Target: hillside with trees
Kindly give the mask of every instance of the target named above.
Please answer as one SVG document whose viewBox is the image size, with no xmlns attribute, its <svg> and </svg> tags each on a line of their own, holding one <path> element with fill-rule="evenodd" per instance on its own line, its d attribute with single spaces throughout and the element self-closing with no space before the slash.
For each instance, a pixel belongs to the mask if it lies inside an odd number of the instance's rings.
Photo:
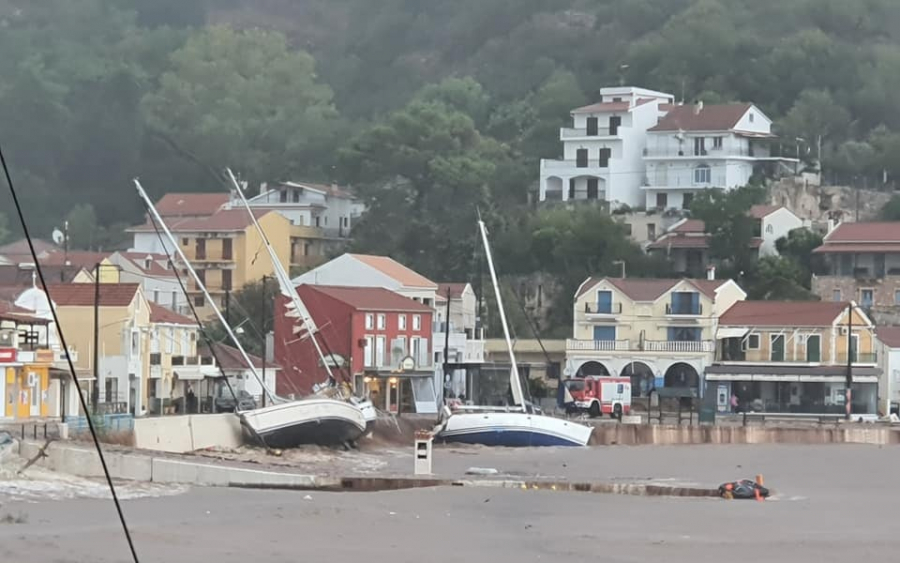
<svg viewBox="0 0 900 563">
<path fill-rule="evenodd" d="M 476 211 L 480 211 L 491 226 L 505 272 L 549 271 L 571 288 L 589 274 L 615 273 L 612 260 L 627 260 L 634 275 L 661 273 L 602 210 L 584 209 L 570 217 L 557 210 L 536 210 L 529 202 L 541 157 L 559 156 L 558 128 L 567 122 L 569 109 L 596 100 L 600 87 L 623 83 L 668 91 L 689 102 L 753 101 L 776 121 L 785 153 L 813 162 L 820 153 L 826 178 L 889 188 L 900 175 L 900 114 L 895 109 L 900 83 L 900 2 L 891 0 L 330 0 L 0 0 L 0 139 L 22 191 L 34 230 L 44 237 L 67 218 L 80 234 L 76 246 L 111 248 L 121 243 L 123 226 L 141 220 L 142 209 L 128 181 L 138 175 L 154 197 L 169 191 L 221 191 L 220 170 L 229 165 L 252 185 L 289 178 L 350 183 L 371 209 L 354 234 L 356 250 L 390 254 L 435 279 L 461 279 L 473 274 Z M 0 214 L 0 235 L 15 236 L 16 224 Z M 791 279 L 807 276 L 808 265 L 797 264 Z"/>
</svg>

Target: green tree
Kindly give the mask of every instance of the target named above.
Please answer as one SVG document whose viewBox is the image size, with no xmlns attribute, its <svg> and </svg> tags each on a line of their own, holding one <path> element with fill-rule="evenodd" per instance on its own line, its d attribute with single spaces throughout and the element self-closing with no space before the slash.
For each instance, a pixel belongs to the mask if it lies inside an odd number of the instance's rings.
<svg viewBox="0 0 900 563">
<path fill-rule="evenodd" d="M 766 300 L 786 300 L 790 301 L 813 300 L 818 300 L 817 296 L 811 293 L 808 288 L 809 277 L 802 267 L 793 260 L 780 256 L 767 256 L 759 259 L 747 277 L 746 288 L 749 299 Z"/>
<path fill-rule="evenodd" d="M 753 238 L 759 236 L 758 222 L 747 213 L 752 205 L 762 203 L 765 197 L 764 187 L 748 186 L 730 191 L 718 189 L 703 190 L 696 196 L 691 205 L 691 216 L 704 222 L 706 231 L 710 236 L 710 252 L 712 257 L 720 261 L 727 271 L 741 279 L 752 271 L 758 252 L 752 245 Z"/>
<path fill-rule="evenodd" d="M 247 283 L 241 289 L 230 294 L 228 300 L 228 308 L 222 310 L 232 329 L 236 333 L 241 344 L 249 354 L 261 355 L 263 347 L 263 335 L 273 331 L 273 315 L 276 298 L 281 294 L 276 280 L 268 277 L 265 284 L 260 280 Z M 213 342 L 222 342 L 230 346 L 235 346 L 218 320 L 211 323 L 207 323 L 206 334 Z"/>
<path fill-rule="evenodd" d="M 790 231 L 787 236 L 776 240 L 776 248 L 781 256 L 792 261 L 802 270 L 803 276 L 802 282 L 805 288 L 811 288 L 811 275 L 815 273 L 821 273 L 824 265 L 822 257 L 812 252 L 823 244 L 823 236 L 807 228 L 798 228 Z"/>
<path fill-rule="evenodd" d="M 67 214 L 65 219 L 68 223 L 68 228 L 69 244 L 71 248 L 85 250 L 98 250 L 97 239 L 101 229 L 98 228 L 97 219 L 94 209 L 90 204 L 78 204 Z"/>
<path fill-rule="evenodd" d="M 171 55 L 171 70 L 162 75 L 159 88 L 144 98 L 143 109 L 152 134 L 161 138 L 185 158 L 205 166 L 213 177 L 228 165 L 240 171 L 244 179 L 257 182 L 286 177 L 289 173 L 324 174 L 323 165 L 328 162 L 338 124 L 330 87 L 317 82 L 314 59 L 307 53 L 289 50 L 285 36 L 278 33 L 258 30 L 237 31 L 224 27 L 212 27 L 192 35 L 184 46 Z"/>
<path fill-rule="evenodd" d="M 825 91 L 808 89 L 803 91 L 793 106 L 787 114 L 781 124 L 785 138 L 802 138 L 811 147 L 816 147 L 820 143 L 832 143 L 841 135 L 845 134 L 849 127 L 851 119 L 848 111 L 837 103 L 829 92 Z M 813 158 L 818 158 L 814 148 L 812 154 Z"/>
</svg>

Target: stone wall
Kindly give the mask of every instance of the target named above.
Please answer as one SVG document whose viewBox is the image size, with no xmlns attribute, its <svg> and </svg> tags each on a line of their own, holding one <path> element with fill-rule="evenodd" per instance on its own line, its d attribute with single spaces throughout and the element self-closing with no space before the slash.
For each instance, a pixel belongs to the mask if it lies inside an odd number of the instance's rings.
<svg viewBox="0 0 900 563">
<path fill-rule="evenodd" d="M 859 204 L 859 221 L 867 221 L 876 219 L 882 208 L 892 196 L 890 192 L 857 189 L 849 186 L 820 186 L 815 176 L 806 175 L 799 177 L 784 178 L 772 184 L 769 189 L 770 203 L 784 206 L 802 219 L 817 224 L 826 224 L 830 218 L 842 221 L 856 221 L 857 193 Z"/>
<path fill-rule="evenodd" d="M 877 325 L 895 325 L 900 324 L 900 306 L 896 305 L 895 292 L 900 291 L 900 276 L 890 276 L 880 279 L 862 279 L 858 280 L 851 276 L 813 276 L 810 290 L 824 301 L 833 301 L 833 292 L 836 288 L 841 290 L 841 299 L 860 301 L 860 288 L 874 289 L 874 305 L 868 312 L 873 322 Z"/>
</svg>

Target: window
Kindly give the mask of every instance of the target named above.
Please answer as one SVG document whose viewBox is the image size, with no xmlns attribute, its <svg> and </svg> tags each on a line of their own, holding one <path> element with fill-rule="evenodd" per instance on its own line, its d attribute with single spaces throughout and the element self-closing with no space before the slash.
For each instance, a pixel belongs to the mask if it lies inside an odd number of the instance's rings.
<svg viewBox="0 0 900 563">
<path fill-rule="evenodd" d="M 668 193 L 656 193 L 656 207 L 660 209 L 664 209 L 668 208 Z"/>
<path fill-rule="evenodd" d="M 205 273 L 207 273 L 203 270 L 198 270 L 196 271 L 197 279 L 198 279 L 200 284 L 204 286 L 206 285 Z"/>
<path fill-rule="evenodd" d="M 621 125 L 622 120 L 621 116 L 611 116 L 609 120 L 609 134 L 614 136 L 618 134 L 618 129 Z"/>
<path fill-rule="evenodd" d="M 690 192 L 683 193 L 682 202 L 682 209 L 689 210 L 694 198 L 694 193 Z"/>
<path fill-rule="evenodd" d="M 422 329 L 421 328 L 421 316 L 419 315 L 413 315 L 413 330 L 417 331 Z"/>
<path fill-rule="evenodd" d="M 153 297 L 152 301 L 155 303 L 159 303 L 159 290 L 153 290 Z"/>
<path fill-rule="evenodd" d="M 146 270 L 150 270 L 152 266 L 152 261 L 150 258 L 146 258 L 144 262 L 144 269 Z"/>
<path fill-rule="evenodd" d="M 174 351 L 174 329 L 169 327 L 164 334 L 165 344 L 165 352 L 168 354 L 172 354 Z"/>
<path fill-rule="evenodd" d="M 747 350 L 759 350 L 760 346 L 760 334 L 750 334 L 747 338 Z"/>
<path fill-rule="evenodd" d="M 365 336 L 364 353 L 364 367 L 373 367 L 373 362 L 374 354 L 373 337 L 371 336 Z"/>
<path fill-rule="evenodd" d="M 656 225 L 653 223 L 648 223 L 647 226 L 647 238 L 650 240 L 655 240 L 656 238 Z"/>
<path fill-rule="evenodd" d="M 770 224 L 771 225 L 767 225 L 766 229 L 766 233 L 769 234 L 773 234 L 774 232 L 774 226 Z"/>
<path fill-rule="evenodd" d="M 576 150 L 576 167 L 583 168 L 588 167 L 588 149 L 584 148 L 581 148 Z"/>
<path fill-rule="evenodd" d="M 777 362 L 783 362 L 785 358 L 785 338 L 783 334 L 779 334 L 775 335 L 770 335 L 770 361 Z"/>
<path fill-rule="evenodd" d="M 222 260 L 231 260 L 233 255 L 233 242 L 231 238 L 222 239 Z"/>
<path fill-rule="evenodd" d="M 624 231 L 627 236 L 632 236 L 633 230 L 632 225 L 629 223 L 623 223 L 622 226 Z"/>
<path fill-rule="evenodd" d="M 205 299 L 203 295 L 199 295 L 194 297 L 194 306 L 197 307 L 203 307 L 205 304 Z"/>
<path fill-rule="evenodd" d="M 286 203 L 288 200 L 287 190 L 283 189 L 280 192 L 280 196 L 279 201 L 282 203 Z"/>
<path fill-rule="evenodd" d="M 821 361 L 821 337 L 818 335 L 809 335 L 806 340 L 806 362 L 817 363 Z"/>
<path fill-rule="evenodd" d="M 671 342 L 697 342 L 701 341 L 701 329 L 698 327 L 669 327 L 667 331 L 668 335 L 668 340 Z"/>
<path fill-rule="evenodd" d="M 671 302 L 668 313 L 675 315 L 698 315 L 702 313 L 701 306 L 699 300 L 699 293 L 695 292 L 673 292 L 671 295 Z"/>
<path fill-rule="evenodd" d="M 375 366 L 378 367 L 385 366 L 385 352 L 386 336 L 377 336 L 375 339 Z"/>
<path fill-rule="evenodd" d="M 586 134 L 589 136 L 594 136 L 598 135 L 598 117 L 588 117 L 586 124 Z"/>
<path fill-rule="evenodd" d="M 842 293 L 841 289 L 834 289 L 832 293 L 832 299 L 833 301 L 838 302 L 842 301 Z M 895 298 L 896 300 L 896 296 L 895 294 Z"/>
<path fill-rule="evenodd" d="M 195 240 L 195 258 L 201 260 L 206 258 L 206 250 L 205 239 L 199 238 Z"/>
<path fill-rule="evenodd" d="M 570 177 L 569 181 L 568 194 L 568 199 L 574 199 L 575 197 L 575 179 Z"/>
<path fill-rule="evenodd" d="M 608 290 L 602 290 L 597 292 L 596 312 L 600 314 L 612 314 L 612 292 Z"/>
<path fill-rule="evenodd" d="M 702 164 L 697 166 L 694 170 L 694 184 L 703 185 L 711 183 L 711 169 L 707 164 Z"/>
<path fill-rule="evenodd" d="M 227 291 L 232 289 L 232 270 L 222 270 L 221 274 L 222 280 L 222 289 Z"/>
<path fill-rule="evenodd" d="M 406 330 L 407 328 L 407 317 L 405 314 L 402 314 L 398 315 L 398 329 L 401 330 Z"/>
<path fill-rule="evenodd" d="M 189 239 L 187 238 L 182 238 L 182 246 L 188 246 L 189 244 Z"/>
<path fill-rule="evenodd" d="M 384 330 L 386 326 L 386 319 L 385 314 L 378 314 L 377 317 L 377 329 L 380 330 Z"/>
<path fill-rule="evenodd" d="M 620 97 L 614 97 L 613 100 L 613 102 L 622 102 L 622 98 Z"/>
<path fill-rule="evenodd" d="M 172 298 L 171 303 L 172 309 L 177 311 L 178 293 L 177 291 L 172 291 Z"/>
<path fill-rule="evenodd" d="M 374 315 L 368 312 L 365 316 L 365 328 L 369 330 L 373 329 L 374 327 Z"/>
<path fill-rule="evenodd" d="M 871 308 L 874 304 L 874 289 L 860 289 L 860 304 L 862 307 Z"/>
<path fill-rule="evenodd" d="M 753 112 L 750 112 L 749 115 L 749 120 L 752 124 L 755 120 L 755 116 Z"/>
<path fill-rule="evenodd" d="M 705 141 L 705 137 L 698 137 L 694 139 L 694 156 L 703 156 L 707 154 Z"/>
<path fill-rule="evenodd" d="M 616 326 L 594 326 L 593 331 L 594 341 L 616 341 Z"/>
<path fill-rule="evenodd" d="M 293 196 L 293 202 L 297 204 L 300 200 L 300 191 L 298 190 L 293 190 L 292 194 Z"/>
<path fill-rule="evenodd" d="M 713 148 L 716 149 L 721 150 L 723 147 L 723 137 L 719 136 L 713 138 Z"/>
<path fill-rule="evenodd" d="M 603 168 L 607 168 L 609 166 L 609 162 L 611 157 L 611 149 L 607 148 L 604 148 L 599 150 L 599 167 Z"/>
</svg>

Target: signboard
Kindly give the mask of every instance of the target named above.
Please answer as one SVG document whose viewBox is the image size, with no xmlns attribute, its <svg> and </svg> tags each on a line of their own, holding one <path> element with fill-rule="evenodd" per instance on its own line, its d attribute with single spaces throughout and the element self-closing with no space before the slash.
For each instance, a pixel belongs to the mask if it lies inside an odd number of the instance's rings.
<svg viewBox="0 0 900 563">
<path fill-rule="evenodd" d="M 719 384 L 717 390 L 717 409 L 719 413 L 726 413 L 730 411 L 730 398 L 728 386 L 729 385 Z"/>
<path fill-rule="evenodd" d="M 344 366 L 346 362 L 345 358 L 338 354 L 333 353 L 329 353 L 319 360 L 319 365 L 326 365 L 331 368 L 340 368 Z"/>
<path fill-rule="evenodd" d="M 17 350 L 13 348 L 0 348 L 0 363 L 15 363 L 17 358 Z"/>
<path fill-rule="evenodd" d="M 409 371 L 414 370 L 416 366 L 415 359 L 411 356 L 407 356 L 401 360 L 399 366 L 400 370 L 405 371 Z"/>
<path fill-rule="evenodd" d="M 55 360 L 55 355 L 53 351 L 48 349 L 41 349 L 36 351 L 35 362 L 40 363 L 53 363 Z"/>
</svg>

